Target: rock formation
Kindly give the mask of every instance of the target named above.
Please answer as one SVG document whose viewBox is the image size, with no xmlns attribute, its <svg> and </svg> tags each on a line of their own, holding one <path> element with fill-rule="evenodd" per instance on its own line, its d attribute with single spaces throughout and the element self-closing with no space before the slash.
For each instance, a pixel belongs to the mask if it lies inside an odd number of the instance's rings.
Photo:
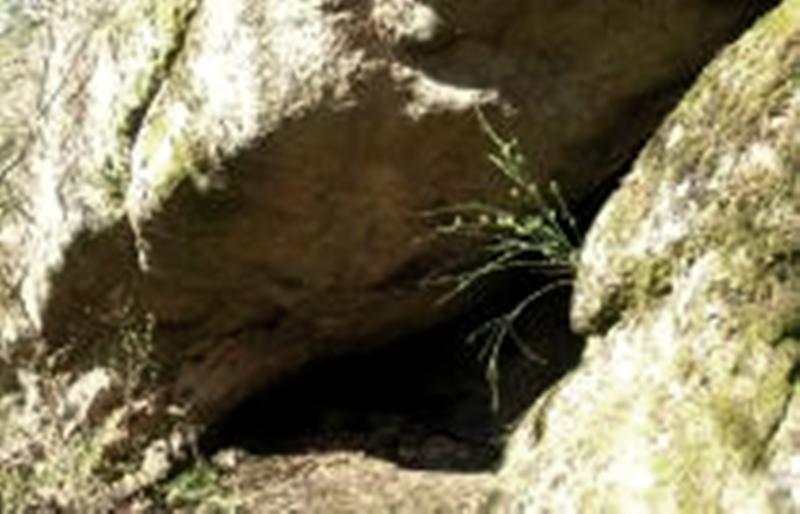
<svg viewBox="0 0 800 514">
<path fill-rule="evenodd" d="M 58 400 L 59 408 L 99 421 L 126 399 L 126 438 L 146 443 L 150 432 L 164 435 L 188 412 L 199 427 L 220 418 L 245 397 L 315 359 L 376 346 L 423 329 L 454 313 L 433 305 L 441 291 L 420 289 L 420 280 L 444 267 L 455 250 L 433 241 L 423 213 L 467 200 L 494 200 L 506 192 L 484 161 L 488 146 L 474 115 L 478 107 L 506 134 L 518 135 L 538 180 L 556 179 L 574 202 L 585 196 L 628 161 L 696 70 L 768 6 L 769 2 L 699 0 L 574 2 L 374 0 L 253 1 L 151 0 L 95 2 L 59 0 L 44 3 L 13 63 L 21 76 L 1 98 L 10 100 L 0 119 L 19 130 L 1 133 L 2 222 L 0 226 L 0 385 L 33 407 L 40 400 L 43 369 L 57 377 L 58 390 L 75 391 L 81 406 Z M 601 220 L 585 252 L 575 310 L 577 323 L 597 341 L 634 341 L 657 326 L 630 316 L 669 316 L 679 304 L 655 311 L 651 300 L 705 302 L 705 291 L 675 296 L 684 284 L 711 288 L 719 258 L 741 267 L 741 277 L 760 278 L 771 319 L 793 306 L 790 284 L 767 286 L 779 269 L 794 269 L 787 235 L 772 226 L 792 227 L 791 187 L 783 194 L 790 142 L 758 136 L 757 129 L 787 135 L 793 118 L 757 118 L 785 108 L 776 96 L 739 106 L 737 94 L 772 91 L 766 80 L 793 64 L 789 36 L 762 30 L 748 40 L 787 49 L 737 57 L 765 76 L 739 76 L 738 64 L 716 82 L 706 78 L 691 102 L 704 112 L 684 108 L 651 144 L 635 173 Z M 792 361 L 789 344 L 774 353 L 753 345 L 741 376 L 770 380 Z M 719 327 L 709 323 L 710 337 L 756 315 L 722 297 Z M 741 426 L 765 438 L 782 402 L 747 414 Z M 143 467 L 163 470 L 165 438 L 144 459 Z M 692 133 L 716 119 L 718 145 Z M 718 169 L 743 170 L 732 185 L 713 173 Z M 770 19 L 796 21 L 794 1 Z M 729 236 L 749 220 L 755 238 Z M 759 365 L 767 355 L 784 360 L 766 372 Z M 738 398 L 725 377 L 710 383 Z M 770 325 L 752 335 L 759 341 L 771 338 Z M 683 342 L 677 327 L 665 353 Z M 748 251 L 775 250 L 757 263 Z M 696 316 L 706 316 L 700 306 L 684 316 L 687 324 Z M 728 204 L 704 195 L 725 190 Z M 756 200 L 764 196 L 770 208 L 756 212 Z M 673 213 L 693 213 L 691 220 L 676 219 Z M 0 45 L 0 60 L 14 52 Z M 524 451 L 509 466 L 527 462 Z M 661 164 L 672 153 L 684 160 Z M 725 80 L 738 81 L 728 93 Z"/>
<path fill-rule="evenodd" d="M 217 2 L 145 0 L 100 6 L 75 1 L 52 4 L 43 91 L 48 100 L 37 122 L 37 135 L 17 175 L 29 177 L 18 188 L 28 215 L 4 223 L 4 265 L 10 269 L 3 329 L 10 337 L 43 333 L 53 346 L 100 337 L 95 330 L 120 325 L 134 297 L 172 339 L 171 363 L 202 362 L 202 380 L 222 387 L 211 411 L 232 402 L 275 375 L 318 355 L 417 330 L 442 315 L 431 308 L 431 292 L 419 292 L 418 281 L 436 267 L 429 246 L 417 241 L 431 231 L 420 220 L 425 210 L 490 194 L 492 180 L 483 158 L 484 139 L 472 114 L 476 106 L 495 111 L 520 135 L 540 178 L 556 177 L 575 198 L 612 173 L 628 157 L 682 80 L 755 12 L 747 3 L 659 2 L 660 15 L 628 2 L 529 5 L 525 2 L 479 3 L 468 6 L 407 1 Z M 238 384 L 221 385 L 235 376 Z"/>
<path fill-rule="evenodd" d="M 509 449 L 505 477 L 520 484 L 519 512 L 660 512 L 791 513 L 800 508 L 800 206 L 800 1 L 787 0 L 712 64 L 648 144 L 630 174 L 602 210 L 583 249 L 572 311 L 573 325 L 589 338 L 583 364 L 532 409 Z"/>
</svg>

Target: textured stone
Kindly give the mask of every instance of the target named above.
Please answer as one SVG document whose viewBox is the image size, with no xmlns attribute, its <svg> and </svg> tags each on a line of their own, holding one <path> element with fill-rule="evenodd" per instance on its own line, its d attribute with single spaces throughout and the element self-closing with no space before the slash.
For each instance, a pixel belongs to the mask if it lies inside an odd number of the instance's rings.
<svg viewBox="0 0 800 514">
<path fill-rule="evenodd" d="M 45 37 L 35 40 L 43 66 L 30 76 L 32 137 L 14 174 L 14 192 L 22 208 L 5 214 L 0 233 L 4 285 L 0 320 L 6 353 L 25 359 L 31 339 L 45 338 L 48 349 L 67 348 L 64 366 L 87 370 L 118 361 L 135 318 L 149 312 L 158 321 L 155 333 L 140 338 L 148 351 L 137 356 L 158 361 L 164 403 L 188 402 L 203 421 L 216 419 L 243 398 L 313 359 L 387 342 L 443 319 L 448 313 L 432 306 L 438 291 L 420 291 L 419 280 L 442 266 L 443 252 L 428 241 L 432 230 L 421 213 L 465 200 L 497 197 L 505 188 L 487 171 L 485 139 L 473 114 L 477 106 L 507 132 L 518 134 L 540 180 L 556 178 L 573 199 L 585 195 L 627 160 L 678 90 L 722 43 L 737 33 L 763 6 L 756 3 L 677 0 L 645 3 L 624 1 L 530 2 L 518 0 L 465 2 L 393 0 L 357 2 L 347 0 L 267 1 L 136 0 L 99 3 L 61 0 L 48 4 Z"/>
<path fill-rule="evenodd" d="M 800 511 L 800 483 L 798 479 L 800 388 L 800 138 L 800 1 L 787 0 L 708 67 L 699 80 L 645 148 L 633 170 L 602 211 L 591 230 L 582 252 L 572 312 L 573 325 L 588 336 L 588 348 L 579 368 L 538 402 L 514 436 L 503 475 L 519 486 L 518 512 L 792 513 Z"/>
</svg>

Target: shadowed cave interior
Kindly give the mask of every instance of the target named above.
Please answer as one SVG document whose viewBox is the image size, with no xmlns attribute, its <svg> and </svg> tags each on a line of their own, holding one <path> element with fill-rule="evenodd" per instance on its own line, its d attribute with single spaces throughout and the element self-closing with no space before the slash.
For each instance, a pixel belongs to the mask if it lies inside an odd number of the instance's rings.
<svg viewBox="0 0 800 514">
<path fill-rule="evenodd" d="M 281 384 L 248 399 L 204 435 L 199 449 L 207 456 L 224 449 L 238 449 L 255 456 L 290 455 L 344 451 L 361 452 L 408 469 L 466 472 L 482 472 L 495 469 L 501 459 L 504 442 L 514 425 L 539 396 L 580 362 L 585 342 L 569 329 L 570 288 L 558 289 L 539 300 L 517 327 L 529 351 L 543 358 L 544 363 L 530 360 L 510 338 L 502 344 L 498 362 L 499 377 L 495 391 L 499 396 L 499 409 L 492 406 L 493 389 L 486 377 L 487 362 L 484 343 L 467 344 L 468 337 L 483 322 L 505 312 L 543 284 L 540 278 L 514 272 L 493 279 L 491 287 L 471 291 L 474 308 L 457 319 L 371 352 L 340 357 L 306 367 Z M 605 199 L 617 188 L 619 178 L 633 162 L 627 162 L 616 176 L 609 179 L 579 205 L 575 212 L 581 233 L 585 233 Z"/>
<path fill-rule="evenodd" d="M 548 386 L 552 385 L 579 361 L 584 343 L 568 330 L 569 291 L 563 290 L 546 297 L 522 324 L 529 336 L 529 348 L 545 359 L 547 364 L 530 361 L 510 339 L 503 344 L 499 362 L 499 409 L 492 408 L 492 390 L 485 376 L 487 362 L 480 341 L 469 345 L 464 340 L 478 324 L 524 291 L 525 287 L 506 288 L 499 294 L 507 301 L 497 302 L 498 295 L 491 295 L 462 320 L 441 326 L 374 352 L 337 358 L 305 369 L 279 386 L 247 400 L 222 422 L 207 433 L 201 445 L 203 452 L 209 454 L 221 449 L 237 448 L 249 454 L 265 455 L 355 451 L 390 461 L 404 468 L 477 472 L 492 469 L 500 458 L 504 439 L 514 422 Z"/>
</svg>

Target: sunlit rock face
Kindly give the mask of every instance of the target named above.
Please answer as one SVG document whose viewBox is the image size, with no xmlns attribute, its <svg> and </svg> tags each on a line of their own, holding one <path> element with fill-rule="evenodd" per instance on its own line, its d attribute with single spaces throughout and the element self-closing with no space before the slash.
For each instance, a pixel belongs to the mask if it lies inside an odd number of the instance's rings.
<svg viewBox="0 0 800 514">
<path fill-rule="evenodd" d="M 589 337 L 584 363 L 531 411 L 512 441 L 504 473 L 520 490 L 519 512 L 660 512 L 791 513 L 800 508 L 800 218 L 800 1 L 787 0 L 711 64 L 643 151 L 629 176 L 603 209 L 590 232 L 582 254 L 572 311 L 573 326 Z"/>
<path fill-rule="evenodd" d="M 45 351 L 67 349 L 67 364 L 88 369 L 118 355 L 117 334 L 133 331 L 132 317 L 155 317 L 152 357 L 160 363 L 166 399 L 191 403 L 204 420 L 214 420 L 248 394 L 313 359 L 388 341 L 431 324 L 448 314 L 432 305 L 440 292 L 420 289 L 419 281 L 443 266 L 442 251 L 431 243 L 423 212 L 467 200 L 496 198 L 504 189 L 485 163 L 487 144 L 474 116 L 477 106 L 505 133 L 518 136 L 538 179 L 557 179 L 573 200 L 584 196 L 626 161 L 688 79 L 723 43 L 740 32 L 765 5 L 750 1 L 576 2 L 478 1 L 253 1 L 145 0 L 96 3 L 64 0 L 48 4 L 44 36 L 34 38 L 28 89 L 33 97 L 18 105 L 29 109 L 32 128 L 15 171 L 13 193 L 20 203 L 0 227 L 4 288 L 0 316 L 7 354 L 23 354 L 28 340 L 45 337 Z"/>
</svg>

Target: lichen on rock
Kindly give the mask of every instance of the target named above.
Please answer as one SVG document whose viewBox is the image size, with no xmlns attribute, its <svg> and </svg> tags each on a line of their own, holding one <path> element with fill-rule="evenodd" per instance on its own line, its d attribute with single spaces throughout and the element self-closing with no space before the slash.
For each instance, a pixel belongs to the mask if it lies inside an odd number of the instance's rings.
<svg viewBox="0 0 800 514">
<path fill-rule="evenodd" d="M 135 391 L 147 400 L 114 397 L 114 402 L 136 407 L 137 429 L 126 425 L 129 450 L 157 441 L 143 467 L 161 472 L 171 464 L 160 451 L 184 418 L 167 412 L 179 402 L 201 427 L 218 420 L 245 397 L 316 360 L 385 344 L 449 318 L 455 310 L 434 308 L 439 291 L 422 290 L 418 283 L 459 251 L 431 243 L 422 214 L 430 209 L 503 194 L 483 160 L 484 137 L 473 114 L 476 107 L 519 134 L 521 145 L 534 161 L 536 179 L 557 179 L 574 201 L 615 173 L 659 119 L 682 86 L 721 44 L 738 33 L 764 5 L 685 0 L 653 4 L 654 13 L 631 1 L 526 2 L 518 0 L 463 2 L 409 0 L 343 1 L 59 0 L 47 3 L 46 36 L 36 41 L 41 74 L 23 81 L 31 89 L 13 120 L 32 120 L 30 143 L 14 172 L 14 193 L 26 212 L 0 221 L 0 340 L 5 358 L 0 383 L 19 389 L 11 370 L 55 359 L 59 364 L 50 374 L 80 384 L 81 375 L 100 368 L 124 382 L 112 368 L 126 353 L 124 332 L 137 315 L 153 316 L 155 333 L 136 366 L 154 364 L 166 372 Z M 600 273 L 619 282 L 638 285 L 599 308 L 616 305 L 618 315 L 605 316 L 607 328 L 618 331 L 616 322 L 674 299 L 676 281 L 694 259 L 710 267 L 725 262 L 743 279 L 758 281 L 761 288 L 751 294 L 773 298 L 786 288 L 771 277 L 794 262 L 773 217 L 730 216 L 730 224 L 759 235 L 759 244 L 773 248 L 769 262 L 751 265 L 749 237 L 733 238 L 733 230 L 707 222 L 708 242 L 686 237 L 667 200 L 654 227 L 667 223 L 674 244 L 686 244 L 683 265 L 662 252 L 645 265 L 636 257 Z M 781 189 L 782 173 L 771 164 L 797 158 L 784 147 L 761 141 L 750 152 Z M 772 402 L 755 424 L 738 422 L 734 442 L 753 432 L 761 435 L 776 406 Z M 742 195 L 740 205 L 716 206 L 722 217 L 749 210 L 759 193 Z M 750 294 L 720 273 L 719 299 Z M 777 194 L 768 201 L 792 224 L 794 214 Z M 670 136 L 673 145 L 697 139 L 686 127 Z M 697 201 L 698 220 L 717 218 L 710 204 Z M 782 398 L 783 389 L 765 379 L 765 397 Z M 754 340 L 783 331 L 780 326 L 752 330 Z M 725 242 L 712 257 L 702 250 L 722 236 Z M 591 289 L 590 267 L 586 265 L 581 290 Z M 760 80 L 741 82 L 741 91 L 762 87 Z M 759 184 L 756 176 L 743 175 L 737 181 Z M 719 417 L 733 418 L 724 401 Z M 643 203 L 630 212 L 649 216 Z M 591 244 L 585 255 L 603 253 Z"/>
<path fill-rule="evenodd" d="M 520 509 L 529 512 L 793 512 L 800 508 L 800 482 L 787 463 L 797 461 L 800 348 L 797 325 L 800 308 L 800 156 L 800 1 L 786 0 L 711 64 L 641 154 L 629 176 L 606 205 L 592 228 L 582 253 L 572 312 L 574 326 L 589 337 L 584 363 L 549 396 L 547 406 L 534 410 L 522 425 L 508 453 L 506 476 L 521 482 Z"/>
</svg>

